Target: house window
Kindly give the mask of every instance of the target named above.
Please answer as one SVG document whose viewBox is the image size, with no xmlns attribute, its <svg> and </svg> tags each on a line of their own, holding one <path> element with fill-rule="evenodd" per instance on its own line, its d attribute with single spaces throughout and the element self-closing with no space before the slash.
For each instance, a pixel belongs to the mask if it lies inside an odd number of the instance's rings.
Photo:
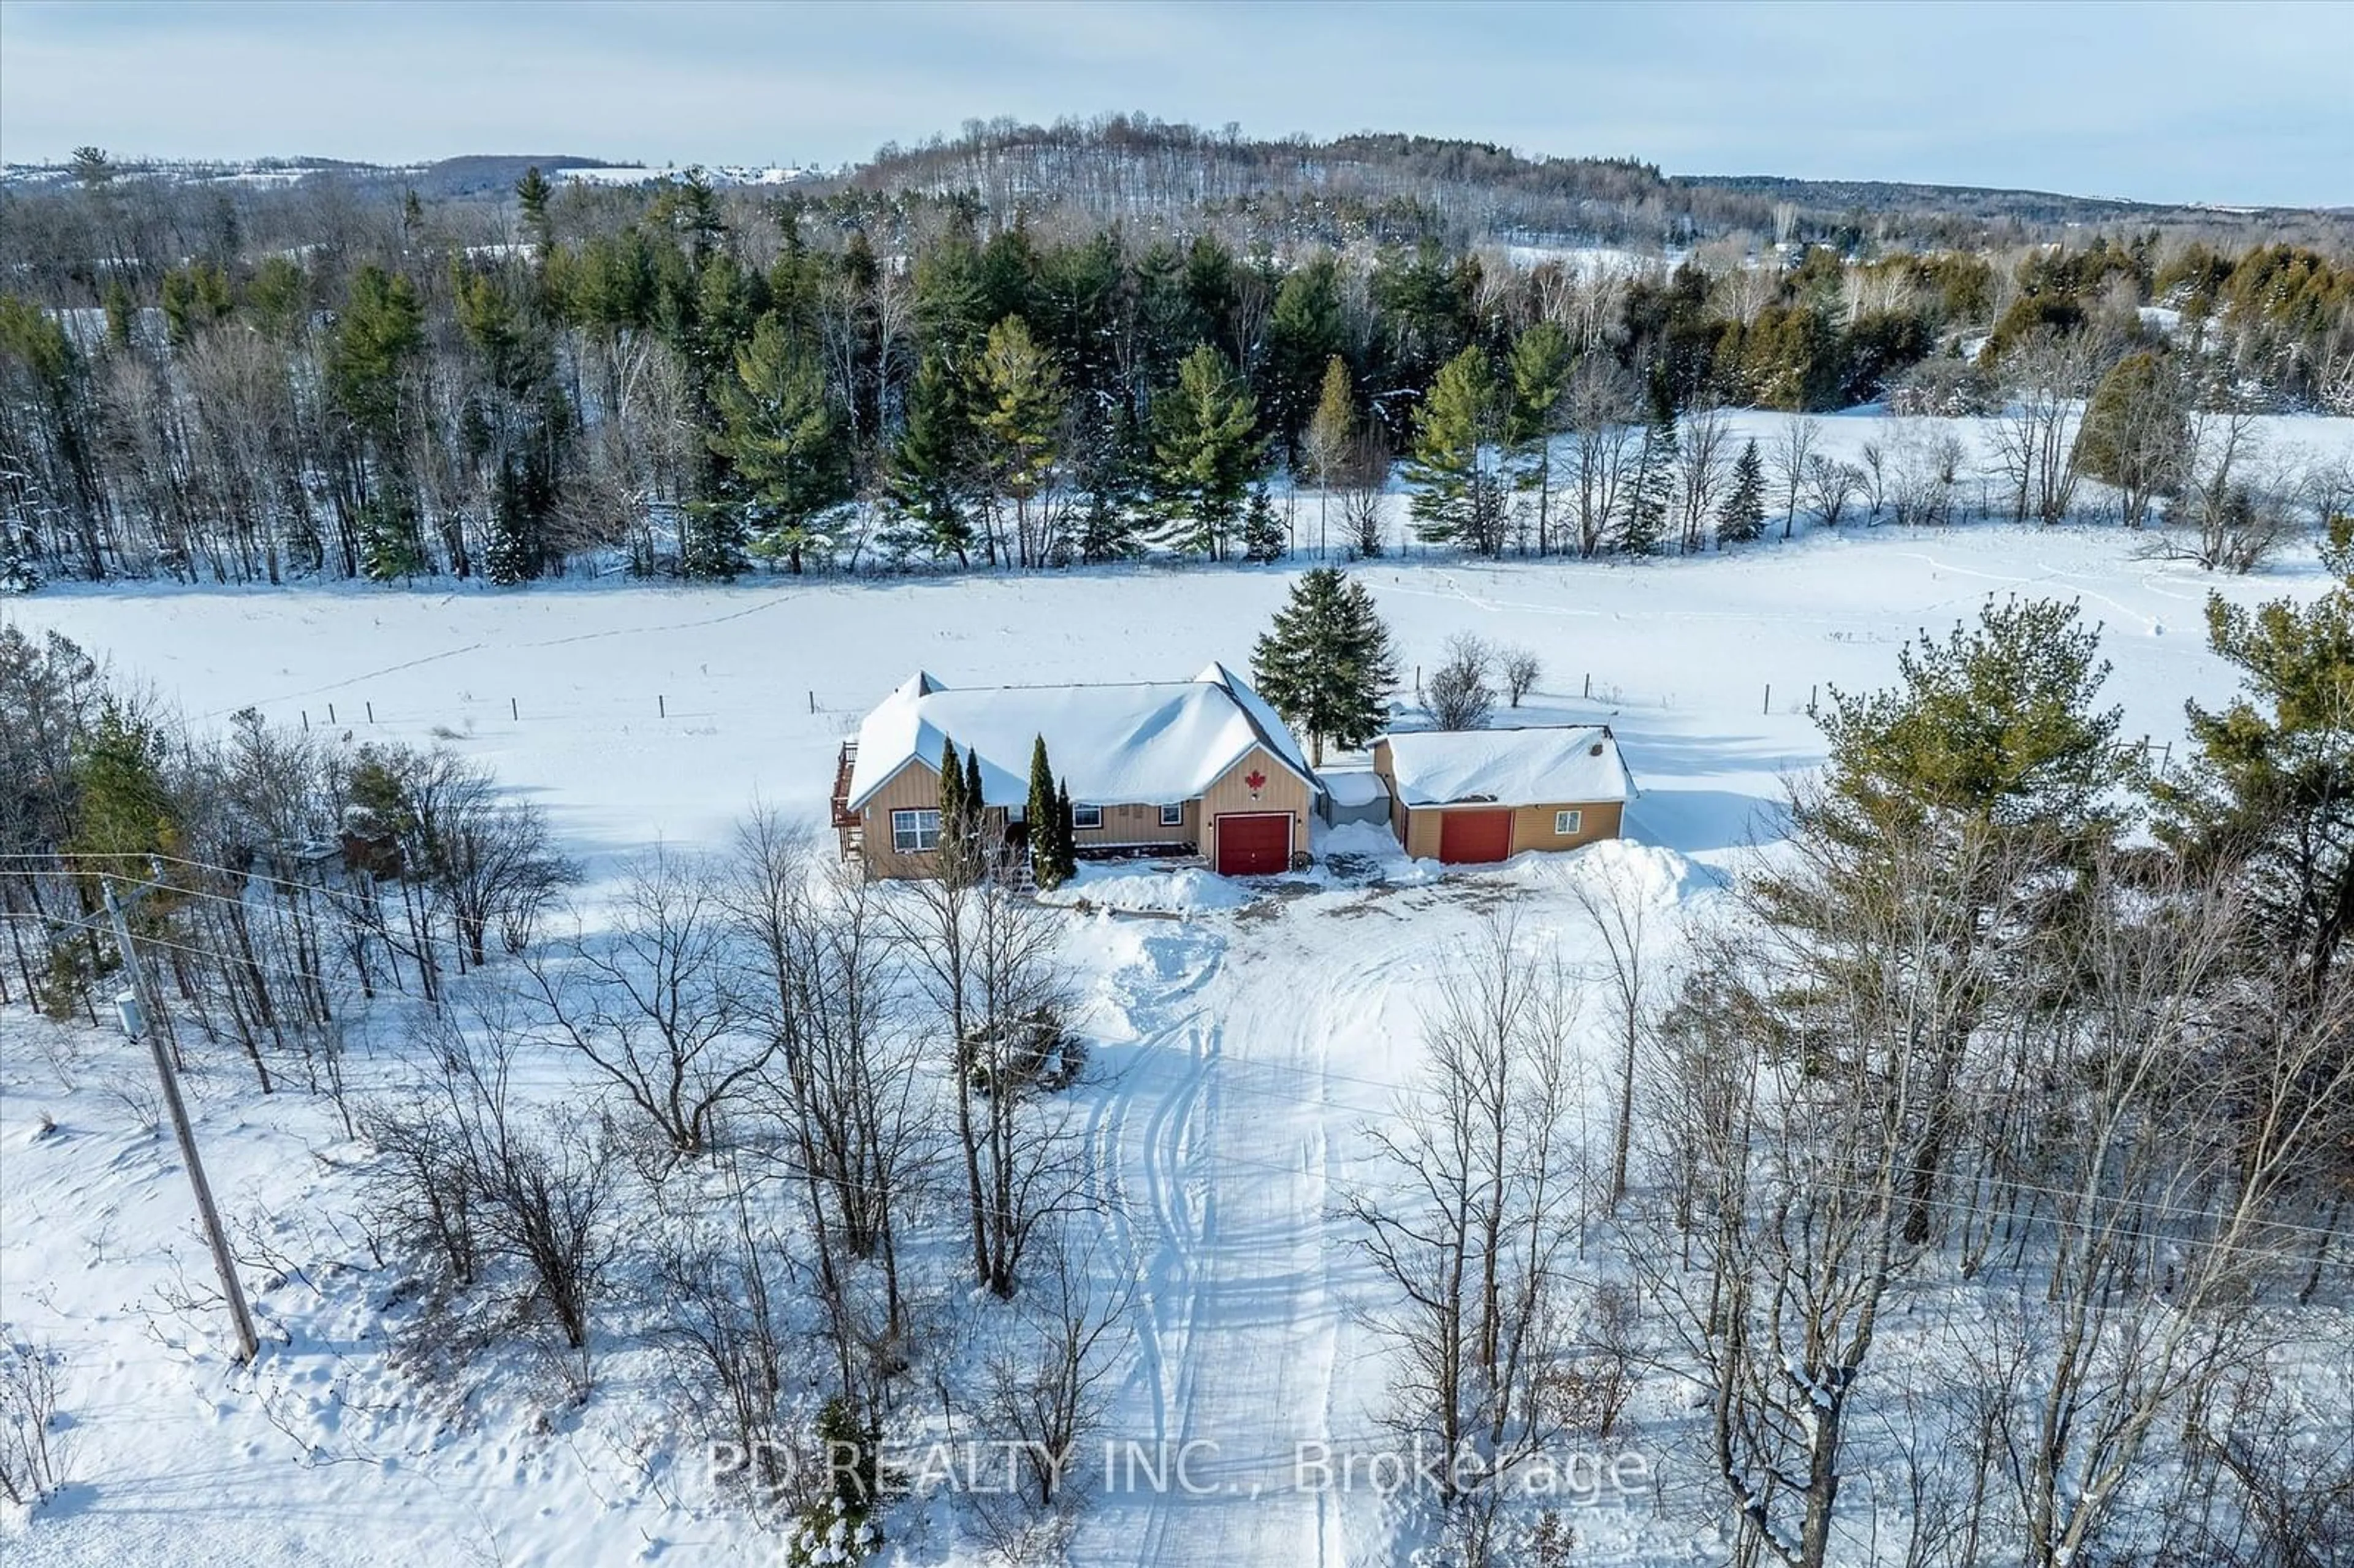
<svg viewBox="0 0 2354 1568">
<path fill-rule="evenodd" d="M 1103 825 L 1103 809 L 1097 805 L 1075 805 L 1071 808 L 1074 829 L 1087 830 L 1099 830 Z"/>
<path fill-rule="evenodd" d="M 1184 821 L 1184 807 L 1181 804 L 1163 804 L 1159 809 L 1159 822 L 1161 827 L 1182 827 Z"/>
<path fill-rule="evenodd" d="M 1564 836 L 1576 834 L 1582 831 L 1582 810 L 1569 809 L 1555 811 L 1555 834 Z"/>
<path fill-rule="evenodd" d="M 938 843 L 940 813 L 936 810 L 894 810 L 891 814 L 893 846 L 896 853 L 906 853 L 929 852 L 937 849 Z"/>
</svg>

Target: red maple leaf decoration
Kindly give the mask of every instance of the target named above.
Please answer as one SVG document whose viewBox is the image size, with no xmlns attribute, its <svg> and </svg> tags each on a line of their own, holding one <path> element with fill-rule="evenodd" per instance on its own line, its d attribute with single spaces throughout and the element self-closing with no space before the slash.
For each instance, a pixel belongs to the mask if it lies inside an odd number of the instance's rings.
<svg viewBox="0 0 2354 1568">
<path fill-rule="evenodd" d="M 1256 793 L 1262 789 L 1266 781 L 1266 777 L 1262 771 L 1256 769 L 1246 775 L 1244 781 L 1250 790 Z"/>
</svg>

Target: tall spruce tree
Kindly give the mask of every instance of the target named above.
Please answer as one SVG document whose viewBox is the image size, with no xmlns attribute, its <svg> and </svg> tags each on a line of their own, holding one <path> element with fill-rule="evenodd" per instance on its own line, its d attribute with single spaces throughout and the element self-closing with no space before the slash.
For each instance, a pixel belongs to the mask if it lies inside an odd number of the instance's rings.
<svg viewBox="0 0 2354 1568">
<path fill-rule="evenodd" d="M 1326 363 L 1315 408 L 1304 436 L 1304 454 L 1318 487 L 1318 558 L 1324 555 L 1329 518 L 1329 499 L 1334 482 L 1348 466 L 1357 435 L 1353 389 L 1345 363 L 1335 354 Z"/>
<path fill-rule="evenodd" d="M 1720 544 L 1753 542 L 1762 535 L 1766 516 L 1765 477 L 1761 457 L 1755 440 L 1748 440 L 1734 464 L 1731 487 L 1719 510 L 1715 526 Z"/>
<path fill-rule="evenodd" d="M 1415 438 L 1405 465 L 1406 478 L 1416 487 L 1409 504 L 1419 538 L 1434 544 L 1455 544 L 1486 556 L 1500 553 L 1507 530 L 1503 477 L 1495 465 L 1495 444 L 1503 433 L 1501 396 L 1485 352 L 1474 344 L 1446 363 L 1416 417 Z"/>
<path fill-rule="evenodd" d="M 1619 549 L 1631 556 L 1646 556 L 1655 553 L 1668 531 L 1680 445 L 1672 407 L 1661 387 L 1655 385 L 1651 417 L 1641 434 L 1632 483 L 1629 487 L 1619 538 Z"/>
<path fill-rule="evenodd" d="M 736 355 L 733 376 L 720 383 L 714 398 L 722 425 L 709 439 L 713 450 L 727 459 L 745 500 L 750 554 L 782 560 L 795 575 L 802 570 L 804 552 L 822 540 L 817 520 L 851 494 L 851 457 L 846 429 L 817 362 L 778 314 L 761 315 L 748 344 Z"/>
<path fill-rule="evenodd" d="M 1264 443 L 1257 435 L 1257 406 L 1246 385 L 1216 349 L 1203 344 L 1181 363 L 1176 385 L 1155 400 L 1152 485 L 1156 504 L 1165 521 L 1164 538 L 1178 549 L 1226 559 L 1249 486 L 1265 467 Z"/>
<path fill-rule="evenodd" d="M 1536 547 L 1541 556 L 1551 549 L 1552 440 L 1562 427 L 1562 414 L 1575 361 L 1575 350 L 1567 334 L 1556 323 L 1546 320 L 1532 325 L 1514 341 L 1508 361 L 1510 408 L 1504 436 L 1515 490 L 1534 499 L 1536 511 Z"/>
<path fill-rule="evenodd" d="M 968 827 L 969 806 L 964 771 L 953 739 L 944 739 L 942 754 L 938 768 L 939 792 L 940 835 L 943 842 L 962 837 Z"/>
<path fill-rule="evenodd" d="M 1015 565 L 1044 565 L 1048 544 L 1040 532 L 1031 504 L 1053 477 L 1057 459 L 1057 437 L 1066 405 L 1064 378 L 1059 365 L 1020 315 L 1008 315 L 991 329 L 973 375 L 973 427 L 984 454 L 982 466 L 993 493 L 1014 504 L 1014 535 L 1010 546 Z M 1002 544 L 991 535 L 989 551 L 993 564 Z"/>
<path fill-rule="evenodd" d="M 1071 800 L 1066 780 L 1058 781 L 1055 789 L 1052 821 L 1054 829 L 1054 863 L 1057 883 L 1067 881 L 1076 874 L 1076 866 L 1075 824 Z"/>
<path fill-rule="evenodd" d="M 1345 326 L 1335 258 L 1320 252 L 1286 272 L 1277 291 L 1267 329 L 1267 353 L 1263 383 L 1267 388 L 1267 410 L 1289 467 L 1299 467 L 1303 435 L 1314 413 L 1328 364 L 1343 346 Z"/>
<path fill-rule="evenodd" d="M 515 190 L 525 228 L 537 250 L 537 260 L 544 265 L 552 248 L 552 227 L 549 207 L 554 187 L 536 164 L 528 167 L 516 184 Z"/>
<path fill-rule="evenodd" d="M 1051 890 L 1062 883 L 1055 781 L 1043 734 L 1034 736 L 1029 773 L 1029 789 L 1025 810 L 1027 844 L 1034 880 L 1040 888 Z"/>
<path fill-rule="evenodd" d="M 906 397 L 904 423 L 889 459 L 888 482 L 892 502 L 916 524 L 919 545 L 936 558 L 953 555 L 960 567 L 969 566 L 973 535 L 968 506 L 972 486 L 972 435 L 965 386 L 937 351 L 922 357 Z"/>
<path fill-rule="evenodd" d="M 1318 567 L 1303 573 L 1267 632 L 1257 639 L 1253 654 L 1254 684 L 1288 723 L 1309 737 L 1312 764 L 1321 765 L 1326 740 L 1352 750 L 1369 744 L 1387 724 L 1386 699 L 1398 679 L 1397 662 L 1387 629 L 1365 587 L 1336 567 Z"/>
</svg>

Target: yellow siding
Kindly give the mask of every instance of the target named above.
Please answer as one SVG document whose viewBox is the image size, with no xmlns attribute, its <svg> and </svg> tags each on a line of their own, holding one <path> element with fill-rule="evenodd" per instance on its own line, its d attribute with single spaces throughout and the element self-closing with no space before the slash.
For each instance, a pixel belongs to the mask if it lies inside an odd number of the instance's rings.
<svg viewBox="0 0 2354 1568">
<path fill-rule="evenodd" d="M 1307 851 L 1310 843 L 1308 819 L 1312 806 L 1312 793 L 1307 783 L 1262 747 L 1255 747 L 1213 782 L 1194 809 L 1205 830 L 1196 840 L 1201 851 L 1214 867 L 1216 863 L 1214 820 L 1222 813 L 1268 813 L 1287 810 L 1293 816 L 1292 848 L 1295 853 Z M 1255 768 L 1266 777 L 1256 800 L 1245 780 Z"/>
</svg>

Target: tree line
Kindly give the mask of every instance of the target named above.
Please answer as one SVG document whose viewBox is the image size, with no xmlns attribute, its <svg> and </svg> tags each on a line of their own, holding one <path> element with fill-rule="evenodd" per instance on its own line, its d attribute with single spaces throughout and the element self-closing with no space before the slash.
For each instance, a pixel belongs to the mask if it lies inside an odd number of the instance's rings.
<svg viewBox="0 0 2354 1568">
<path fill-rule="evenodd" d="M 1381 498 L 1402 461 L 1419 539 L 1481 553 L 1689 550 L 1756 535 L 1761 510 L 1718 409 L 1824 409 L 1885 394 L 1917 412 L 2041 409 L 2015 463 L 2021 514 L 2052 520 L 2076 504 L 2077 428 L 2098 385 L 2139 353 L 2181 366 L 2186 410 L 2343 406 L 2354 393 L 2354 271 L 2285 245 L 2229 256 L 2155 237 L 2018 256 L 1704 245 L 1673 266 L 1596 268 L 1441 244 L 1234 244 L 1214 225 L 1180 233 L 1009 217 L 967 193 L 846 188 L 765 198 L 689 174 L 642 190 L 558 187 L 532 169 L 494 215 L 458 202 L 322 203 L 288 244 L 260 248 L 228 216 L 169 231 L 187 249 L 158 262 L 141 220 L 173 187 L 111 177 L 101 162 L 80 186 L 45 198 L 86 208 L 54 237 L 96 252 L 22 268 L 0 302 L 0 573 L 18 588 L 48 576 L 228 581 L 446 576 L 513 583 L 563 571 L 616 569 L 709 579 L 821 564 L 1034 567 L 1154 554 L 1267 560 L 1311 537 L 1297 491 L 1311 487 L 1317 544 L 1357 554 L 1394 546 Z M 1852 465 L 1793 463 L 1787 505 L 1832 522 L 1869 487 L 1872 516 L 1936 511 Z M 2102 457 L 2097 476 L 2139 497 L 2157 493 L 2133 461 Z M 2182 325 L 2160 342 L 2141 314 L 2155 301 Z M 1928 452 L 1919 464 L 1953 489 L 1956 463 Z"/>
</svg>

